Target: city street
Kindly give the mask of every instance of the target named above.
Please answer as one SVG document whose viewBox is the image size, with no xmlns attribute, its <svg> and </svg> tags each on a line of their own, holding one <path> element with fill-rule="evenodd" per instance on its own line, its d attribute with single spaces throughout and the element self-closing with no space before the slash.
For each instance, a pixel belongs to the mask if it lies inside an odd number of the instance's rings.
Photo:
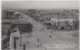
<svg viewBox="0 0 80 50">
<path fill-rule="evenodd" d="M 27 33 L 23 33 L 21 36 L 22 42 L 22 46 L 19 45 L 17 48 L 17 49 L 22 50 L 23 50 L 23 46 L 25 43 L 26 49 L 27 50 L 54 50 L 52 49 L 57 50 L 78 50 L 78 46 L 79 48 L 78 43 L 78 37 L 74 37 L 71 35 L 69 34 L 78 33 L 78 31 L 56 31 L 58 30 L 54 31 L 56 30 L 47 29 L 46 26 L 41 23 L 40 23 L 36 21 L 30 17 L 28 17 L 28 15 L 26 19 L 26 15 L 24 15 L 25 17 L 23 18 L 33 24 L 34 28 L 33 27 L 32 37 L 26 37 L 29 35 Z M 37 42 L 37 37 L 39 40 L 39 42 Z M 17 44 L 20 44 L 18 42 L 20 41 L 17 41 Z M 51 34 L 51 39 L 50 37 Z M 28 44 L 26 43 L 29 42 Z M 43 28 L 43 29 L 42 30 L 42 28 Z M 38 45 L 39 45 L 39 46 L 38 47 Z M 46 45 L 47 45 L 47 46 L 46 47 Z"/>
</svg>

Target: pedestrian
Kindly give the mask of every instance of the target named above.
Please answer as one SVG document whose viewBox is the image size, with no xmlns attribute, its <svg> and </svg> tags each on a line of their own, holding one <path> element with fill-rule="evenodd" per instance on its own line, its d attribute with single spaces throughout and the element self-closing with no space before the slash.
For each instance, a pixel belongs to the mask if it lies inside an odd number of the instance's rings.
<svg viewBox="0 0 80 50">
<path fill-rule="evenodd" d="M 42 29 L 43 31 L 43 28 Z"/>
<path fill-rule="evenodd" d="M 39 43 L 39 38 L 37 38 L 37 42 Z"/>
<path fill-rule="evenodd" d="M 37 47 L 41 46 L 39 44 L 39 38 L 37 38 L 37 43 L 38 41 Z"/>
<path fill-rule="evenodd" d="M 24 43 L 23 48 L 23 50 L 26 50 L 26 47 Z"/>
<path fill-rule="evenodd" d="M 52 38 L 51 34 L 49 37 Z"/>
</svg>

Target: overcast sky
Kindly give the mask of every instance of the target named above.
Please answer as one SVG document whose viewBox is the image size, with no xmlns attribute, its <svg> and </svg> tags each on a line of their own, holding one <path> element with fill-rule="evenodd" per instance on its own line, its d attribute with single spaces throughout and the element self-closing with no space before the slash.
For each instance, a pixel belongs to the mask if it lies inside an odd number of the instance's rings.
<svg viewBox="0 0 80 50">
<path fill-rule="evenodd" d="M 10 8 L 15 9 L 78 9 L 79 7 L 79 2 L 77 1 L 2 1 L 2 8 L 12 9 Z"/>
</svg>

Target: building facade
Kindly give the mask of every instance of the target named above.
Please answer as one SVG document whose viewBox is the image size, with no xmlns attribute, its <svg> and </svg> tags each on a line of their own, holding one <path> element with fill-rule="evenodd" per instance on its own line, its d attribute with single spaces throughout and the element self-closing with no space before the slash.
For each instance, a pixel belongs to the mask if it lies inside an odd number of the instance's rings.
<svg viewBox="0 0 80 50">
<path fill-rule="evenodd" d="M 51 18 L 51 23 L 54 29 L 55 28 L 55 29 L 77 29 L 75 28 L 75 24 L 78 27 L 78 21 L 76 19 L 73 19 L 73 18 L 67 18 L 67 19 L 57 19 L 57 18 Z M 76 22 L 77 22 L 77 23 Z M 76 23 L 76 24 L 75 23 Z"/>
</svg>

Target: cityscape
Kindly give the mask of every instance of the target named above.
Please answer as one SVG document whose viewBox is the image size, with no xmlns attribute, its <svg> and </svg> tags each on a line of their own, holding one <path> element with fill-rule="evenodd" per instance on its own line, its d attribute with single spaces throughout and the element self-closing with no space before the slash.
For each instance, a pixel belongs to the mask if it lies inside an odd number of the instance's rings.
<svg viewBox="0 0 80 50">
<path fill-rule="evenodd" d="M 79 50 L 79 10 L 77 9 L 52 9 L 54 8 L 50 9 L 34 9 L 36 8 L 28 9 L 13 9 L 15 8 L 11 9 L 10 6 L 8 10 L 8 6 L 7 8 L 3 8 L 4 7 L 7 7 L 5 6 L 3 6 L 4 4 L 2 6 L 3 9 L 2 10 L 2 18 L 1 16 L 2 20 L 2 31 L 1 35 L 2 33 L 1 39 L 2 37 L 2 50 Z M 17 2 L 14 2 L 15 3 L 17 3 L 15 7 L 20 5 L 18 4 L 19 2 L 18 0 L 18 3 Z M 45 4 L 48 2 L 45 1 L 46 3 L 42 4 L 48 6 Z M 2 3 L 8 3 L 7 1 L 6 1 L 4 2 Z M 26 1 L 25 3 L 26 3 L 30 4 Z M 31 2 L 29 3 L 33 3 L 35 2 Z M 43 3 L 41 2 L 40 2 L 41 4 Z M 36 2 L 38 5 L 37 1 Z M 70 2 L 71 3 L 74 1 Z M 12 5 L 13 2 L 11 3 Z M 50 2 L 49 3 L 50 5 Z"/>
</svg>

